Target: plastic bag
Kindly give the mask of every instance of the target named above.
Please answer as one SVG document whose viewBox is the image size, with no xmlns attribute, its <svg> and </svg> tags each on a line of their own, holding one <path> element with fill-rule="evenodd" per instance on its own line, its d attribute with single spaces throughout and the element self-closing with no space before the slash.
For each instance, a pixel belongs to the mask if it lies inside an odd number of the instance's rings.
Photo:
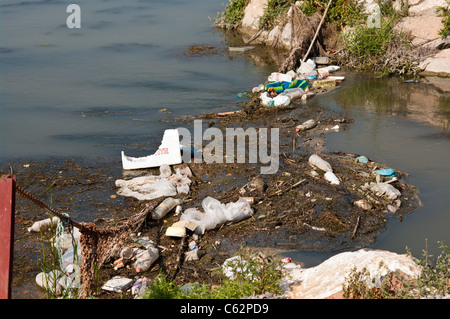
<svg viewBox="0 0 450 319">
<path fill-rule="evenodd" d="M 202 206 L 204 213 L 194 208 L 190 208 L 184 211 L 180 217 L 180 221 L 187 220 L 197 224 L 198 225 L 194 232 L 202 235 L 207 230 L 213 229 L 227 222 L 237 222 L 253 215 L 253 211 L 249 203 L 246 199 L 242 198 L 233 203 L 223 204 L 219 201 L 211 197 L 206 197 L 202 202 Z"/>
<path fill-rule="evenodd" d="M 192 174 L 189 168 L 177 168 L 175 174 L 171 174 L 170 166 L 160 166 L 161 175 L 158 176 L 152 175 L 137 177 L 130 180 L 125 180 L 119 179 L 115 181 L 115 185 L 119 188 L 117 192 L 118 195 L 133 197 L 137 198 L 139 200 L 149 200 L 160 197 L 165 197 L 176 196 L 177 194 L 189 192 L 191 182 L 190 178 Z"/>
<path fill-rule="evenodd" d="M 274 104 L 274 106 L 288 106 L 290 103 L 290 99 L 288 95 L 277 95 L 277 96 L 273 98 Z"/>
<path fill-rule="evenodd" d="M 313 60 L 309 59 L 305 62 L 302 61 L 300 66 L 297 70 L 297 73 L 302 74 L 309 74 L 309 73 L 314 71 L 316 67 L 316 65 Z"/>
<path fill-rule="evenodd" d="M 277 81 L 284 81 L 291 82 L 292 80 L 292 76 L 288 74 L 278 73 L 279 72 L 274 72 L 268 77 L 268 81 L 270 82 Z"/>
</svg>

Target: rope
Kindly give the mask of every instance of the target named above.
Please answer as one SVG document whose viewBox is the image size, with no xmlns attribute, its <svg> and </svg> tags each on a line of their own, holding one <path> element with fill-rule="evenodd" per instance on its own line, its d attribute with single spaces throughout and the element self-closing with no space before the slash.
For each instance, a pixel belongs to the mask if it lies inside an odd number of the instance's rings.
<svg viewBox="0 0 450 319">
<path fill-rule="evenodd" d="M 20 195 L 39 206 L 40 207 L 49 211 L 54 215 L 58 217 L 59 217 L 60 221 L 64 221 L 67 225 L 69 224 L 80 229 L 81 232 L 87 228 L 82 224 L 71 219 L 70 219 L 69 215 L 59 212 L 41 201 L 30 193 L 24 190 L 18 186 L 16 184 L 16 190 Z"/>
</svg>

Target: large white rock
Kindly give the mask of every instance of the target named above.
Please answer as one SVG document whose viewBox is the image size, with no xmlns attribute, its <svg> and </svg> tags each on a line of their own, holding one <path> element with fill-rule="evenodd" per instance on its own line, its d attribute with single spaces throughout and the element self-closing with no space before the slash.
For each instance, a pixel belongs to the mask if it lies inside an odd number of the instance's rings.
<svg viewBox="0 0 450 319">
<path fill-rule="evenodd" d="M 440 7 L 446 7 L 447 5 L 446 0 L 409 0 L 408 3 L 408 13 L 411 15 L 419 15 L 437 16 L 436 9 Z"/>
<path fill-rule="evenodd" d="M 427 59 L 420 63 L 419 67 L 424 70 L 424 74 L 445 74 L 450 77 L 450 49 L 446 49 L 441 51 L 432 57 L 427 58 Z"/>
<path fill-rule="evenodd" d="M 398 23 L 396 27 L 402 30 L 407 33 L 410 32 L 413 38 L 412 43 L 415 45 L 419 45 L 427 43 L 427 42 L 441 38 L 439 31 L 443 28 L 442 17 L 435 16 L 431 15 L 422 15 L 418 16 L 409 16 L 404 18 Z"/>
<path fill-rule="evenodd" d="M 267 6 L 268 0 L 250 0 L 249 4 L 248 4 L 244 10 L 244 16 L 241 23 L 242 27 L 254 29 L 259 29 L 259 21 L 262 16 L 263 16 L 265 9 Z"/>
<path fill-rule="evenodd" d="M 296 269 L 292 271 L 290 280 L 293 282 L 289 291 L 285 293 L 287 298 L 296 299 L 324 299 L 342 291 L 342 287 L 352 270 L 356 267 L 357 271 L 362 271 L 365 267 L 370 275 L 371 279 L 374 279 L 375 284 L 379 284 L 389 271 L 393 272 L 397 270 L 412 278 L 416 278 L 421 274 L 422 268 L 416 264 L 410 256 L 404 255 L 382 250 L 376 250 L 363 249 L 353 252 L 346 252 L 338 254 L 328 259 L 319 265 L 315 267 L 304 269 Z"/>
</svg>

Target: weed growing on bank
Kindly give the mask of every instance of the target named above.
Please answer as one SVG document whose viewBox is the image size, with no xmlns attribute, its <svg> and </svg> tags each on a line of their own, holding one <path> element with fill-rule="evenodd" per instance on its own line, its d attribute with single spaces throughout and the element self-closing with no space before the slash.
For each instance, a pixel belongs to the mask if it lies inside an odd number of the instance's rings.
<svg viewBox="0 0 450 319">
<path fill-rule="evenodd" d="M 282 290 L 280 285 L 283 278 L 281 263 L 278 258 L 256 253 L 247 248 L 242 250 L 236 255 L 234 259 L 226 264 L 228 272 L 233 275 L 229 277 L 222 274 L 223 280 L 219 285 L 210 286 L 212 285 L 195 283 L 187 286 L 179 287 L 165 275 L 161 274 L 156 277 L 143 295 L 142 299 L 235 299 L 242 298 L 246 296 L 257 295 L 266 293 L 281 294 Z"/>
<path fill-rule="evenodd" d="M 444 39 L 449 35 L 450 31 L 450 0 L 447 0 L 447 5 L 446 7 L 444 6 L 439 7 L 436 11 L 442 15 L 443 19 L 442 18 L 443 28 L 439 31 L 439 35 L 441 35 L 442 39 Z"/>
</svg>

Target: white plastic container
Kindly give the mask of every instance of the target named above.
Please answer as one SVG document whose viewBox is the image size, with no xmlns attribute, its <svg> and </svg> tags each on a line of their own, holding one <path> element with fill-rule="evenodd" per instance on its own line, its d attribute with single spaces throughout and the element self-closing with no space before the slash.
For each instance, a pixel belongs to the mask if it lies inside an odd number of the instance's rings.
<svg viewBox="0 0 450 319">
<path fill-rule="evenodd" d="M 322 158 L 315 154 L 314 154 L 310 156 L 309 161 L 310 164 L 320 169 L 325 172 L 333 172 L 333 170 L 330 164 L 326 161 L 322 159 Z"/>
<path fill-rule="evenodd" d="M 340 183 L 340 182 L 336 175 L 332 172 L 327 172 L 324 174 L 324 178 L 332 184 L 335 185 L 339 185 Z"/>
</svg>

